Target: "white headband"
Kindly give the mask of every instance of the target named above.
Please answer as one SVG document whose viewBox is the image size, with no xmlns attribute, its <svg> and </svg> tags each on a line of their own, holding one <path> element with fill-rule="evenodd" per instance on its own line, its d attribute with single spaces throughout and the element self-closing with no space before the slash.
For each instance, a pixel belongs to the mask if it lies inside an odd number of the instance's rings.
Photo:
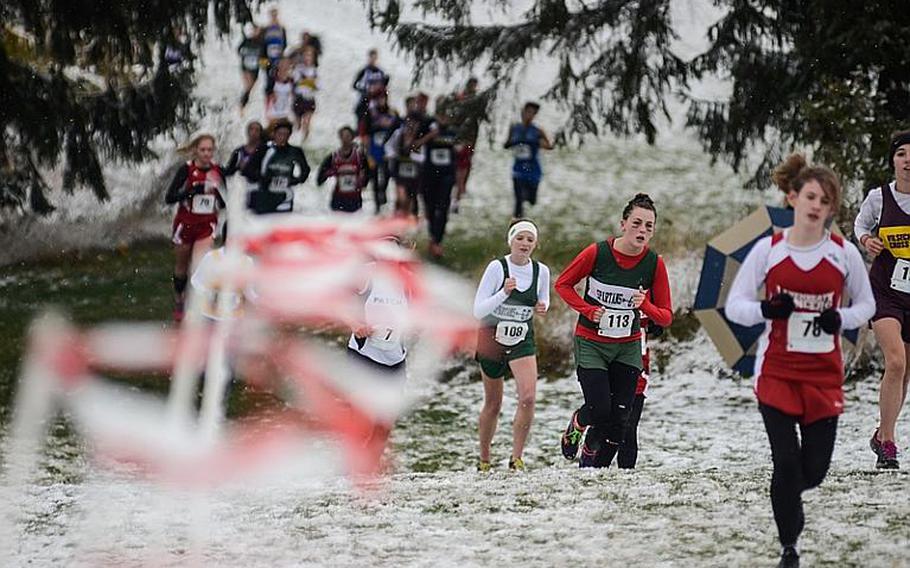
<svg viewBox="0 0 910 568">
<path fill-rule="evenodd" d="M 536 226 L 532 223 L 528 221 L 520 221 L 511 227 L 508 232 L 507 242 L 510 246 L 512 241 L 520 231 L 525 231 L 532 233 L 536 241 L 538 235 L 538 231 Z"/>
</svg>

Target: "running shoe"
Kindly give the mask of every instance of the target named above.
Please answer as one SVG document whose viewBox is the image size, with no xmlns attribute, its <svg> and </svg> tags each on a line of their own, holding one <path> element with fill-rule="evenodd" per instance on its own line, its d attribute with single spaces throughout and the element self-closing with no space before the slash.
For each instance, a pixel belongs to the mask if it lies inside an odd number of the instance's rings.
<svg viewBox="0 0 910 568">
<path fill-rule="evenodd" d="M 870 448 L 877 456 L 881 456 L 881 442 L 879 436 L 879 428 L 876 428 L 869 442 Z"/>
<path fill-rule="evenodd" d="M 561 450 L 565 458 L 569 460 L 574 460 L 577 456 L 580 443 L 584 433 L 584 429 L 579 429 L 577 425 L 577 409 L 572 416 L 561 439 Z"/>
<path fill-rule="evenodd" d="M 582 447 L 579 460 L 579 468 L 588 468 L 597 467 L 596 463 L 598 454 L 597 450 L 592 450 L 588 447 L 586 443 Z"/>
<path fill-rule="evenodd" d="M 881 447 L 876 466 L 877 469 L 888 469 L 895 470 L 899 469 L 899 463 L 897 457 L 898 451 L 897 447 L 893 441 L 885 441 L 881 443 Z"/>
<path fill-rule="evenodd" d="M 508 467 L 510 470 L 522 472 L 525 471 L 525 464 L 522 458 L 510 458 L 508 465 Z"/>
<path fill-rule="evenodd" d="M 477 466 L 477 471 L 482 473 L 486 473 L 491 471 L 491 463 L 488 461 L 479 460 Z"/>
<path fill-rule="evenodd" d="M 783 548 L 778 568 L 799 568 L 800 563 L 799 559 L 799 555 L 795 547 L 796 546 L 785 546 Z"/>
</svg>

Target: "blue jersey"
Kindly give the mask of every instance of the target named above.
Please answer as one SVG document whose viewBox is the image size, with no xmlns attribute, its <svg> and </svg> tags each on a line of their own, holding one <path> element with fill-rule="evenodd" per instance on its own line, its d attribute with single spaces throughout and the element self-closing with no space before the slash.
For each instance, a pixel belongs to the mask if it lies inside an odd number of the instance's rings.
<svg viewBox="0 0 910 568">
<path fill-rule="evenodd" d="M 542 170 L 539 159 L 539 153 L 541 137 L 541 130 L 533 124 L 526 126 L 521 122 L 510 127 L 509 144 L 513 152 L 514 158 L 512 173 L 513 178 L 534 183 L 539 183 L 542 177 Z"/>
<path fill-rule="evenodd" d="M 393 131 L 398 127 L 399 121 L 399 116 L 389 109 L 381 110 L 373 106 L 370 109 L 367 119 L 367 133 L 369 136 L 369 142 L 368 149 L 370 157 L 377 162 L 382 162 L 385 154 L 384 145 Z"/>
<path fill-rule="evenodd" d="M 262 34 L 263 50 L 271 65 L 275 65 L 282 56 L 287 45 L 286 33 L 284 28 L 279 25 L 271 25 L 266 27 Z"/>
</svg>

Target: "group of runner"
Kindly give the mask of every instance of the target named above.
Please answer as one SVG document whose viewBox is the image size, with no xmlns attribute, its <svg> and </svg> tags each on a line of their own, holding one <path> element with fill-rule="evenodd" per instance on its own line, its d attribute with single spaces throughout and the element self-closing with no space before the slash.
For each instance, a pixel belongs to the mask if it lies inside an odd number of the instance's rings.
<svg viewBox="0 0 910 568">
<path fill-rule="evenodd" d="M 756 353 L 754 389 L 771 449 L 773 468 L 770 494 L 781 547 L 780 567 L 799 566 L 798 540 L 805 523 L 801 494 L 823 483 L 831 461 L 839 416 L 844 410 L 844 372 L 840 332 L 871 324 L 885 358 L 885 372 L 881 382 L 879 423 L 870 440 L 879 470 L 899 468 L 895 427 L 908 393 L 910 344 L 910 130 L 892 135 L 889 158 L 895 180 L 869 192 L 855 221 L 854 234 L 873 260 L 869 274 L 858 248 L 829 229 L 844 193 L 837 175 L 826 166 L 808 164 L 801 154 L 792 154 L 774 171 L 773 182 L 784 192 L 795 217 L 791 228 L 759 240 L 749 252 L 736 276 L 725 305 L 727 318 L 743 326 L 764 325 Z M 637 432 L 648 374 L 647 333 L 658 333 L 673 320 L 668 278 L 662 259 L 647 247 L 656 227 L 657 211 L 648 195 L 638 194 L 623 209 L 619 237 L 608 237 L 585 248 L 555 280 L 556 293 L 579 315 L 575 330 L 576 373 L 585 403 L 572 413 L 560 443 L 565 458 L 578 459 L 580 467 L 608 467 L 619 453 L 619 467 L 634 467 L 637 456 Z M 533 319 L 546 313 L 549 306 L 549 268 L 531 258 L 539 237 L 537 225 L 521 219 L 508 232 L 509 254 L 488 264 L 476 293 L 473 313 L 481 322 L 477 351 L 485 397 L 479 419 L 479 472 L 491 470 L 491 444 L 500 412 L 505 372 L 511 369 L 518 393 L 509 469 L 524 470 L 522 454 L 533 419 L 537 366 Z M 574 287 L 584 279 L 583 297 Z"/>
<path fill-rule="evenodd" d="M 773 457 L 771 501 L 782 547 L 781 566 L 798 566 L 797 540 L 805 523 L 800 494 L 822 483 L 831 461 L 839 416 L 844 410 L 840 331 L 861 327 L 869 321 L 886 360 L 881 386 L 879 423 L 869 442 L 879 469 L 899 468 L 896 426 L 910 382 L 910 130 L 893 134 L 889 151 L 895 181 L 869 192 L 854 223 L 854 235 L 873 261 L 870 275 L 856 246 L 828 230 L 843 196 L 839 179 L 827 166 L 809 165 L 800 154 L 791 155 L 775 170 L 773 179 L 794 212 L 794 226 L 756 242 L 736 276 L 725 306 L 728 319 L 743 326 L 764 325 L 755 359 L 755 391 Z M 583 467 L 608 467 L 618 454 L 620 467 L 636 466 L 638 428 L 649 374 L 647 336 L 659 335 L 673 320 L 667 266 L 649 246 L 657 225 L 657 207 L 647 194 L 637 194 L 624 208 L 619 220 L 620 234 L 586 246 L 555 280 L 555 291 L 578 315 L 574 339 L 576 372 L 584 402 L 573 411 L 560 441 L 563 454 Z M 335 178 L 330 209 L 349 212 L 362 209 L 362 191 L 372 180 L 377 210 L 386 202 L 386 184 L 395 180 L 395 212 L 400 215 L 416 215 L 422 197 L 430 236 L 429 255 L 440 257 L 449 213 L 464 194 L 481 114 L 475 78 L 456 94 L 438 98 L 432 116 L 428 111 L 429 98 L 424 92 L 406 98 L 403 118 L 388 105 L 388 77 L 378 66 L 378 53 L 370 51 L 368 64 L 357 76 L 356 128 L 341 127 L 339 148 L 320 162 L 317 184 Z M 508 254 L 489 263 L 477 289 L 473 312 L 480 322 L 477 353 L 485 396 L 479 419 L 479 471 L 492 469 L 491 446 L 499 418 L 507 370 L 514 374 L 518 396 L 509 469 L 524 470 L 523 452 L 533 421 L 538 376 L 533 318 L 546 315 L 550 304 L 550 268 L 531 258 L 540 237 L 538 225 L 523 217 L 525 203 L 535 204 L 541 173 L 539 152 L 553 147 L 550 137 L 533 122 L 540 106 L 530 101 L 522 110 L 521 122 L 511 126 L 505 147 L 513 150 L 514 219 L 506 235 Z M 210 247 L 224 199 L 224 177 L 239 173 L 247 180 L 247 206 L 258 215 L 293 211 L 293 187 L 305 181 L 311 170 L 302 149 L 288 143 L 294 124 L 288 116 L 268 115 L 268 128 L 255 120 L 247 126 L 247 142 L 236 149 L 223 169 L 214 163 L 215 137 L 201 134 L 185 148 L 193 157 L 180 167 L 166 193 L 166 202 L 179 206 L 173 223 L 175 319 L 181 319 L 191 264 Z M 381 341 L 373 324 L 353 328 L 348 349 L 399 374 L 407 354 L 402 339 Z M 285 59 L 286 35 L 273 10 L 271 25 L 260 32 L 272 108 L 289 76 L 289 59 Z M 366 303 L 407 305 L 406 293 L 368 284 L 362 290 Z M 302 68 L 315 67 L 319 51 L 311 40 L 301 51 Z M 583 296 L 574 288 L 584 280 Z"/>
</svg>

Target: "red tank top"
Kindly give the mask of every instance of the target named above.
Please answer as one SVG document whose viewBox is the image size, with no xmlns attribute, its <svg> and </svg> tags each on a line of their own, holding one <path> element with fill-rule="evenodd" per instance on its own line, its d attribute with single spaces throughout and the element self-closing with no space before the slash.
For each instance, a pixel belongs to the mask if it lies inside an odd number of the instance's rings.
<svg viewBox="0 0 910 568">
<path fill-rule="evenodd" d="M 817 315 L 828 308 L 840 306 L 845 282 L 846 254 L 841 236 L 831 234 L 829 239 L 820 245 L 816 253 L 819 259 L 815 266 L 807 270 L 801 269 L 790 256 L 782 233 L 773 235 L 765 283 L 765 297 L 769 298 L 778 293 L 788 293 L 794 298 L 795 310 L 789 319 L 773 321 L 760 341 L 757 358 L 760 362 L 760 375 L 782 380 L 807 383 L 825 387 L 840 387 L 843 381 L 843 366 L 839 334 L 830 335 L 823 332 L 814 320 Z"/>
<path fill-rule="evenodd" d="M 366 168 L 366 164 L 361 153 L 355 150 L 351 152 L 348 156 L 342 156 L 340 150 L 333 153 L 333 169 L 335 176 L 335 193 L 342 197 L 349 198 L 357 197 L 361 192 L 364 185 Z"/>
<path fill-rule="evenodd" d="M 178 221 L 185 224 L 203 224 L 217 222 L 219 208 L 224 202 L 221 190 L 224 184 L 224 178 L 219 166 L 214 163 L 207 169 L 202 169 L 191 160 L 187 162 L 188 174 L 184 187 L 184 191 L 189 191 L 193 188 L 199 186 L 203 187 L 203 193 L 194 195 L 178 203 L 177 217 Z"/>
</svg>

